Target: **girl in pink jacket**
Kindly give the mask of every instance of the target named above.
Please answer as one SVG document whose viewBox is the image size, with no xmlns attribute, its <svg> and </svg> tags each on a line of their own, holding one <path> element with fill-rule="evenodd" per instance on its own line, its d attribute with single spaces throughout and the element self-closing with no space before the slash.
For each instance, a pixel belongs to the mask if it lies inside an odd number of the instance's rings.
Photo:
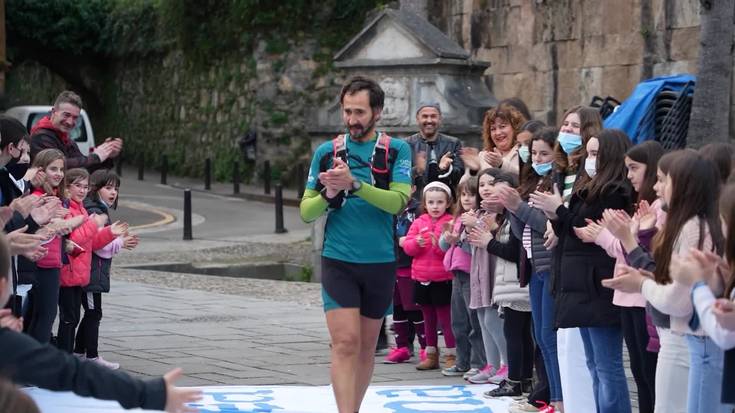
<svg viewBox="0 0 735 413">
<path fill-rule="evenodd" d="M 439 245 L 439 240 L 443 231 L 452 219 L 451 212 L 452 197 L 450 187 L 436 180 L 425 186 L 423 191 L 422 208 L 425 212 L 412 223 L 403 245 L 404 252 L 413 257 L 411 272 L 412 277 L 416 282 L 414 301 L 420 305 L 424 320 L 426 343 L 426 358 L 416 368 L 422 370 L 438 369 L 439 365 L 437 321 L 441 326 L 447 350 L 445 357 L 445 369 L 455 365 L 455 339 L 452 332 L 450 309 L 453 273 L 445 270 L 443 263 L 444 252 Z"/>
</svg>

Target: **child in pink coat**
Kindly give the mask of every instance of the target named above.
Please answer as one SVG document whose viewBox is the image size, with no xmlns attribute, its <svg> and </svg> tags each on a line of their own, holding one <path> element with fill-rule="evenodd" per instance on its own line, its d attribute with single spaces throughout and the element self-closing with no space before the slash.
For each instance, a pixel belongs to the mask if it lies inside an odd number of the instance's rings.
<svg viewBox="0 0 735 413">
<path fill-rule="evenodd" d="M 454 366 L 456 358 L 455 353 L 455 340 L 451 328 L 451 295 L 453 274 L 445 269 L 443 264 L 444 252 L 439 245 L 439 240 L 445 227 L 452 219 L 451 210 L 452 199 L 450 187 L 435 180 L 424 187 L 422 201 L 422 209 L 424 213 L 413 222 L 403 244 L 404 251 L 413 258 L 411 270 L 412 277 L 416 282 L 414 301 L 420 305 L 423 314 L 426 342 L 426 358 L 416 368 L 420 370 L 439 369 L 438 338 L 438 322 L 441 326 L 447 350 L 445 357 L 445 369 Z"/>
</svg>

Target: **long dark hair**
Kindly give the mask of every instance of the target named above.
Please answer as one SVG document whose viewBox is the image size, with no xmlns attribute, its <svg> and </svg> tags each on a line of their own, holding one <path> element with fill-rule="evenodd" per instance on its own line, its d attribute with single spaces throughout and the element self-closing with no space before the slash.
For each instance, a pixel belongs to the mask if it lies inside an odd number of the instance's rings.
<svg viewBox="0 0 735 413">
<path fill-rule="evenodd" d="M 503 182 L 507 183 L 510 187 L 515 188 L 517 187 L 517 179 L 515 175 L 501 170 L 497 168 L 491 168 L 493 167 L 482 170 L 478 173 L 477 177 L 477 181 L 478 189 L 476 199 L 476 205 L 480 208 L 482 199 L 479 192 L 479 188 L 480 178 L 485 175 L 488 175 L 494 178 L 494 182 L 497 183 Z M 501 226 L 506 213 L 502 213 L 497 215 L 497 222 L 499 226 Z"/>
<path fill-rule="evenodd" d="M 710 143 L 700 148 L 699 152 L 701 156 L 713 162 L 717 168 L 720 175 L 721 181 L 723 184 L 727 182 L 729 177 L 732 173 L 735 162 L 733 158 L 735 157 L 735 145 L 728 143 Z"/>
<path fill-rule="evenodd" d="M 460 181 L 455 191 L 457 198 L 455 203 L 454 214 L 455 219 L 463 213 L 468 211 L 464 211 L 461 202 L 461 196 L 464 191 L 470 194 L 475 197 L 475 209 L 479 207 L 477 203 L 477 193 L 478 195 L 477 185 L 478 179 L 475 177 L 468 176 Z"/>
<path fill-rule="evenodd" d="M 585 201 L 589 203 L 594 201 L 601 197 L 610 190 L 623 185 L 628 185 L 626 169 L 624 163 L 624 157 L 631 145 L 629 138 L 623 131 L 616 129 L 604 129 L 598 134 L 599 147 L 597 159 L 597 174 L 584 186 L 585 194 Z"/>
<path fill-rule="evenodd" d="M 501 100 L 498 104 L 498 108 L 501 110 L 511 107 L 517 110 L 523 117 L 526 122 L 531 120 L 532 118 L 528 107 L 523 100 L 517 97 L 511 97 Z"/>
<path fill-rule="evenodd" d="M 629 149 L 625 156 L 636 162 L 641 163 L 646 165 L 646 170 L 644 176 L 636 202 L 640 204 L 640 201 L 645 200 L 651 203 L 657 198 L 653 188 L 657 179 L 657 167 L 659 160 L 664 155 L 664 149 L 658 141 L 649 140 L 636 145 Z"/>
<path fill-rule="evenodd" d="M 720 214 L 724 220 L 727 227 L 727 237 L 725 243 L 725 257 L 731 269 L 731 274 L 729 274 L 729 279 L 725 280 L 726 288 L 724 297 L 729 298 L 735 288 L 735 184 L 730 184 L 723 188 L 719 203 Z"/>
<path fill-rule="evenodd" d="M 121 180 L 114 170 L 110 169 L 99 169 L 91 174 L 89 180 L 89 185 L 90 187 L 88 195 L 89 198 L 95 201 L 99 201 L 100 200 L 98 191 L 108 185 L 112 185 L 119 190 Z M 107 207 L 117 209 L 118 200 L 116 197 L 114 204 Z"/>
<path fill-rule="evenodd" d="M 720 180 L 716 168 L 712 162 L 704 159 L 696 152 L 692 150 L 683 150 L 664 155 L 661 159 L 662 163 L 669 163 L 668 175 L 672 182 L 672 188 L 671 199 L 667 206 L 667 219 L 663 229 L 656 234 L 653 241 L 653 258 L 657 265 L 654 273 L 656 282 L 660 284 L 666 284 L 670 282 L 669 268 L 674 245 L 683 227 L 690 219 L 697 217 L 700 221 L 700 249 L 704 239 L 704 224 L 709 230 L 716 253 L 722 253 L 723 239 L 717 206 L 720 186 Z M 668 158 L 674 158 L 675 162 Z"/>
<path fill-rule="evenodd" d="M 542 191 L 551 191 L 553 183 L 553 175 L 550 173 L 543 177 L 539 176 L 532 167 L 532 163 L 530 160 L 523 165 L 520 173 L 521 179 L 521 183 L 518 190 L 523 200 L 527 200 L 531 193 L 538 189 Z M 544 127 L 534 133 L 530 142 L 530 149 L 535 141 L 542 141 L 548 144 L 552 151 L 555 145 L 558 132 L 555 127 Z"/>
<path fill-rule="evenodd" d="M 570 154 L 566 154 L 559 143 L 555 146 L 555 163 L 557 171 L 568 174 L 577 172 L 581 162 L 586 156 L 586 145 L 590 138 L 597 135 L 602 128 L 602 120 L 599 111 L 596 109 L 584 106 L 576 106 L 567 110 L 561 119 L 561 125 L 570 114 L 574 113 L 578 114 L 580 121 L 580 134 L 582 138 L 582 145 Z M 579 183 L 581 176 L 576 179 Z"/>
</svg>

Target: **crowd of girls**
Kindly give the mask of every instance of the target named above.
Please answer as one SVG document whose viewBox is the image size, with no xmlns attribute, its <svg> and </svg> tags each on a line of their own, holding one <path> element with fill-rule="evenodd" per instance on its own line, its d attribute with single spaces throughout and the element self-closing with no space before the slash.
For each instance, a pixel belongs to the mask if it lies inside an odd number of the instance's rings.
<svg viewBox="0 0 735 413">
<path fill-rule="evenodd" d="M 731 412 L 735 401 L 735 281 L 733 261 L 735 242 L 731 228 L 735 199 L 735 186 L 730 184 L 735 150 L 727 143 L 667 152 L 653 139 L 634 145 L 622 130 L 604 129 L 597 110 L 580 106 L 569 109 L 555 128 L 531 119 L 523 103 L 512 99 L 485 113 L 483 150 L 464 149 L 462 156 L 467 171 L 455 189 L 437 181 L 424 187 L 420 205 L 410 205 L 411 220 L 399 220 L 406 230 L 399 236 L 399 247 L 407 259 L 395 296 L 403 308 L 415 311 L 413 320 L 400 311 L 396 332 L 401 338 L 410 336 L 408 329 L 425 332 L 426 341 L 418 369 L 440 369 L 437 331 L 444 332 L 444 375 L 462 375 L 471 383 L 498 384 L 484 396 L 517 398 L 510 412 L 576 412 L 623 413 L 633 411 L 623 359 L 623 346 L 627 347 L 640 412 Z M 407 362 L 413 353 L 408 340 L 401 340 L 397 349 L 403 355 L 388 362 Z"/>
</svg>

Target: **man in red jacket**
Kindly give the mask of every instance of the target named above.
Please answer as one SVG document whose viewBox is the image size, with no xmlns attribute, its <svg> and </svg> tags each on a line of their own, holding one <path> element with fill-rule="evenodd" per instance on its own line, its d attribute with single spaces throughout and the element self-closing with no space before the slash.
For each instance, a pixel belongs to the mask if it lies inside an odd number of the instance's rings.
<svg viewBox="0 0 735 413">
<path fill-rule="evenodd" d="M 50 115 L 44 117 L 35 124 L 31 131 L 31 159 L 34 159 L 37 153 L 45 149 L 54 148 L 62 151 L 66 158 L 66 169 L 85 168 L 91 172 L 96 169 L 112 167 L 111 160 L 119 155 L 122 148 L 123 142 L 121 138 L 109 138 L 103 143 L 95 147 L 94 152 L 88 155 L 82 154 L 76 143 L 70 138 L 69 134 L 75 127 L 80 115 L 82 107 L 82 101 L 78 94 L 71 91 L 62 91 L 56 99 Z"/>
</svg>

